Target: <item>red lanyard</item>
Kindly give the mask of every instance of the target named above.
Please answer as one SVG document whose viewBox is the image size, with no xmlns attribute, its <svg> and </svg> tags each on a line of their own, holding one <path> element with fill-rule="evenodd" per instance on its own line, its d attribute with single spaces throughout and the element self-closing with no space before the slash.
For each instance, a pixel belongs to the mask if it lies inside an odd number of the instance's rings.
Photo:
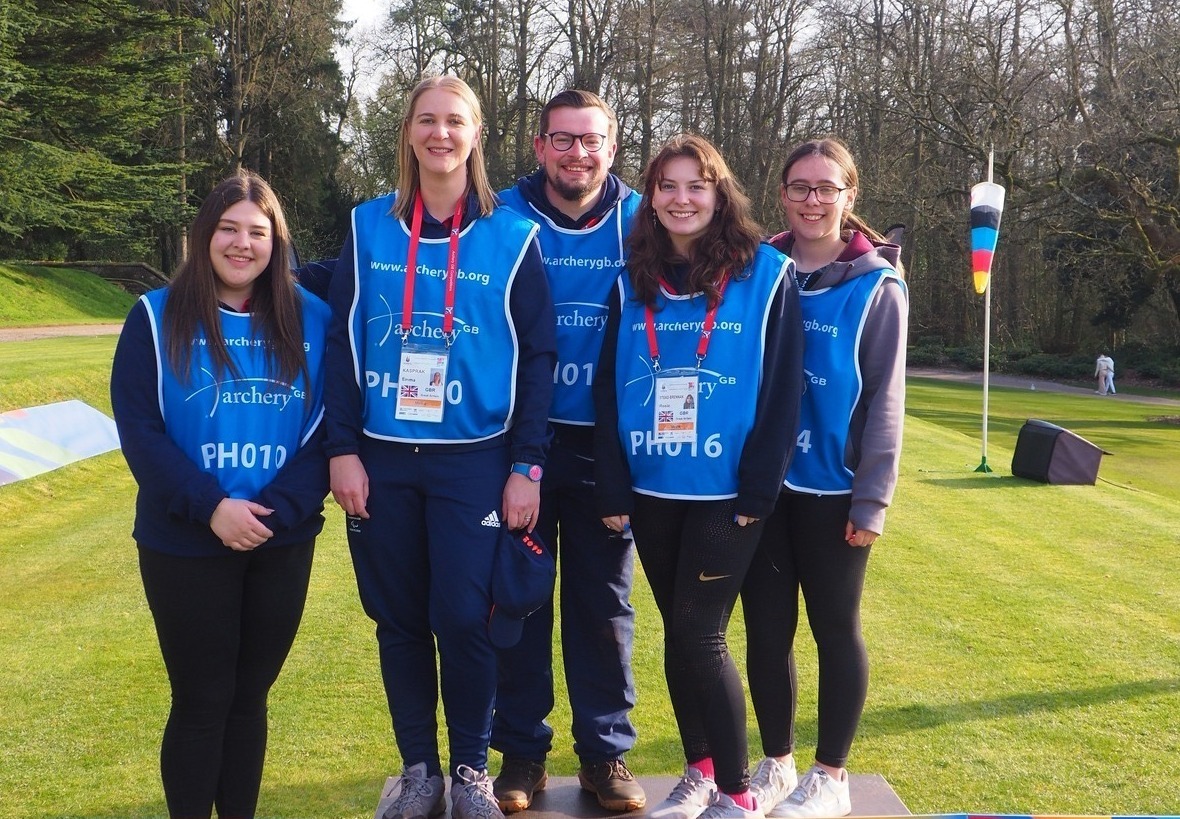
<svg viewBox="0 0 1180 819">
<path fill-rule="evenodd" d="M 451 223 L 446 278 L 443 324 L 443 333 L 448 348 L 453 340 L 454 305 L 457 276 L 457 265 L 459 238 L 463 212 L 464 197 L 459 197 Z M 404 343 L 409 339 L 412 325 L 413 301 L 416 273 L 416 257 L 421 234 L 424 207 L 421 195 L 417 194 L 415 200 L 405 278 L 403 301 L 403 315 L 400 334 Z"/>
<path fill-rule="evenodd" d="M 717 304 L 706 311 L 696 351 L 696 365 L 699 370 L 706 356 L 717 311 L 730 278 L 729 274 L 724 274 L 718 287 L 719 292 Z M 649 353 L 655 372 L 660 372 L 659 353 L 658 344 L 654 326 L 655 320 L 654 312 L 649 303 L 645 306 L 646 322 L 646 331 L 649 349 Z M 671 289 L 666 283 L 660 282 L 667 291 Z"/>
</svg>

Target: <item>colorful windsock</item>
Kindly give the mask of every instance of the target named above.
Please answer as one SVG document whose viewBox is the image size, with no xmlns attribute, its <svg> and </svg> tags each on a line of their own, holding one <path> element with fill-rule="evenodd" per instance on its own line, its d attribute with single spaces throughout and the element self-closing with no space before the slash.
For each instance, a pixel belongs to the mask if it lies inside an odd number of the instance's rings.
<svg viewBox="0 0 1180 819">
<path fill-rule="evenodd" d="M 970 211 L 972 267 L 975 290 L 977 294 L 984 294 L 988 287 L 993 256 L 997 243 L 999 227 L 1005 199 L 1005 188 L 993 182 L 982 182 L 972 186 L 970 198 Z"/>
</svg>

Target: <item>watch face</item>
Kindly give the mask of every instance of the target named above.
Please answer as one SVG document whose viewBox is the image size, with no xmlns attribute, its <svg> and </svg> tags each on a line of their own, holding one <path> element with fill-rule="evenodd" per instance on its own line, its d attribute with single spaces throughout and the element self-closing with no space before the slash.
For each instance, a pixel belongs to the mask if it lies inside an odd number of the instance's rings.
<svg viewBox="0 0 1180 819">
<path fill-rule="evenodd" d="M 542 479 L 543 471 L 541 466 L 537 465 L 531 465 L 528 471 L 528 477 L 534 482 L 538 482 Z"/>
</svg>

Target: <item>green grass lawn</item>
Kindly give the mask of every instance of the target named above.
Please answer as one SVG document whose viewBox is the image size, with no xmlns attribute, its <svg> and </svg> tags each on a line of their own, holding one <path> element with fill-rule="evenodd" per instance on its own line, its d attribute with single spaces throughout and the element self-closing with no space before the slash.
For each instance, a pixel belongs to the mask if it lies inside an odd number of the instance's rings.
<svg viewBox="0 0 1180 819">
<path fill-rule="evenodd" d="M 95 275 L 72 269 L 35 266 L 18 266 L 0 263 L 0 326 L 7 327 L 118 322 L 123 320 L 135 300 L 134 296 Z"/>
<path fill-rule="evenodd" d="M 885 534 L 873 551 L 863 616 L 873 665 L 869 700 L 850 764 L 853 773 L 883 773 L 913 813 L 977 812 L 1094 815 L 1180 813 L 1180 543 L 1180 462 L 1176 427 L 1147 418 L 1178 412 L 1175 408 L 992 388 L 988 475 L 972 472 L 980 459 L 978 388 L 913 379 L 901 480 Z M 27 819 L 165 816 L 157 769 L 158 743 L 168 705 L 167 686 L 129 535 L 135 487 L 119 454 L 111 453 L 0 489 L 0 714 L 0 816 Z M 260 817 L 371 817 L 384 778 L 400 768 L 391 738 L 371 624 L 360 611 L 338 510 L 333 508 L 318 550 L 304 625 L 271 699 L 271 735 Z M 77 396 L 109 412 L 106 384 L 114 338 L 0 343 L 0 410 Z M 641 775 L 677 774 L 683 763 L 662 672 L 660 622 L 641 576 L 633 596 L 640 616 L 635 659 L 640 740 L 628 760 Z M 1027 416 L 1058 422 L 1110 450 L 1096 487 L 1046 486 L 1008 475 L 1016 431 Z M 798 755 L 807 765 L 815 742 L 815 653 L 806 631 L 799 641 L 800 693 Z M 569 713 L 559 693 L 551 771 L 568 776 L 577 769 L 569 744 Z M 740 657 L 743 640 L 737 616 L 730 642 Z"/>
<path fill-rule="evenodd" d="M 1110 454 L 1103 456 L 1099 481 L 1117 483 L 1130 490 L 1153 492 L 1180 499 L 1180 404 L 1149 404 L 1104 398 L 1090 394 L 1081 395 L 993 387 L 989 389 L 988 435 L 988 463 L 998 474 L 1010 474 L 1011 457 L 1021 425 L 1031 417 L 1058 424 L 1092 442 Z M 981 459 L 982 395 L 980 386 L 929 379 L 910 378 L 907 387 L 907 415 L 963 434 L 967 439 L 962 455 L 964 465 L 978 466 Z M 914 436 L 906 434 L 906 449 L 909 453 Z"/>
</svg>

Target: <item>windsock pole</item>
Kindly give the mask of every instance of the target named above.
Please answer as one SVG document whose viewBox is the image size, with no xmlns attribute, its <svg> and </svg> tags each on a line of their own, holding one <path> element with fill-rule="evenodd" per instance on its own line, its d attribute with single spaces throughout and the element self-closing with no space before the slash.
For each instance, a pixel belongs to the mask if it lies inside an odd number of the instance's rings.
<svg viewBox="0 0 1180 819">
<path fill-rule="evenodd" d="M 988 473 L 994 471 L 987 465 L 987 443 L 989 406 L 991 297 L 990 276 L 992 261 L 998 238 L 999 223 L 1004 204 L 1005 189 L 993 182 L 994 166 L 994 148 L 989 151 L 987 181 L 973 186 L 971 193 L 972 263 L 975 291 L 984 295 L 983 375 L 982 440 L 981 464 L 974 471 Z"/>
<path fill-rule="evenodd" d="M 991 287 L 989 283 L 984 294 L 984 309 L 985 315 L 983 337 L 983 366 L 982 389 L 982 445 L 981 462 L 974 471 L 987 473 L 994 472 L 987 464 L 988 425 L 989 409 L 990 342 Z M 989 182 L 991 179 L 991 160 L 989 155 Z"/>
</svg>

